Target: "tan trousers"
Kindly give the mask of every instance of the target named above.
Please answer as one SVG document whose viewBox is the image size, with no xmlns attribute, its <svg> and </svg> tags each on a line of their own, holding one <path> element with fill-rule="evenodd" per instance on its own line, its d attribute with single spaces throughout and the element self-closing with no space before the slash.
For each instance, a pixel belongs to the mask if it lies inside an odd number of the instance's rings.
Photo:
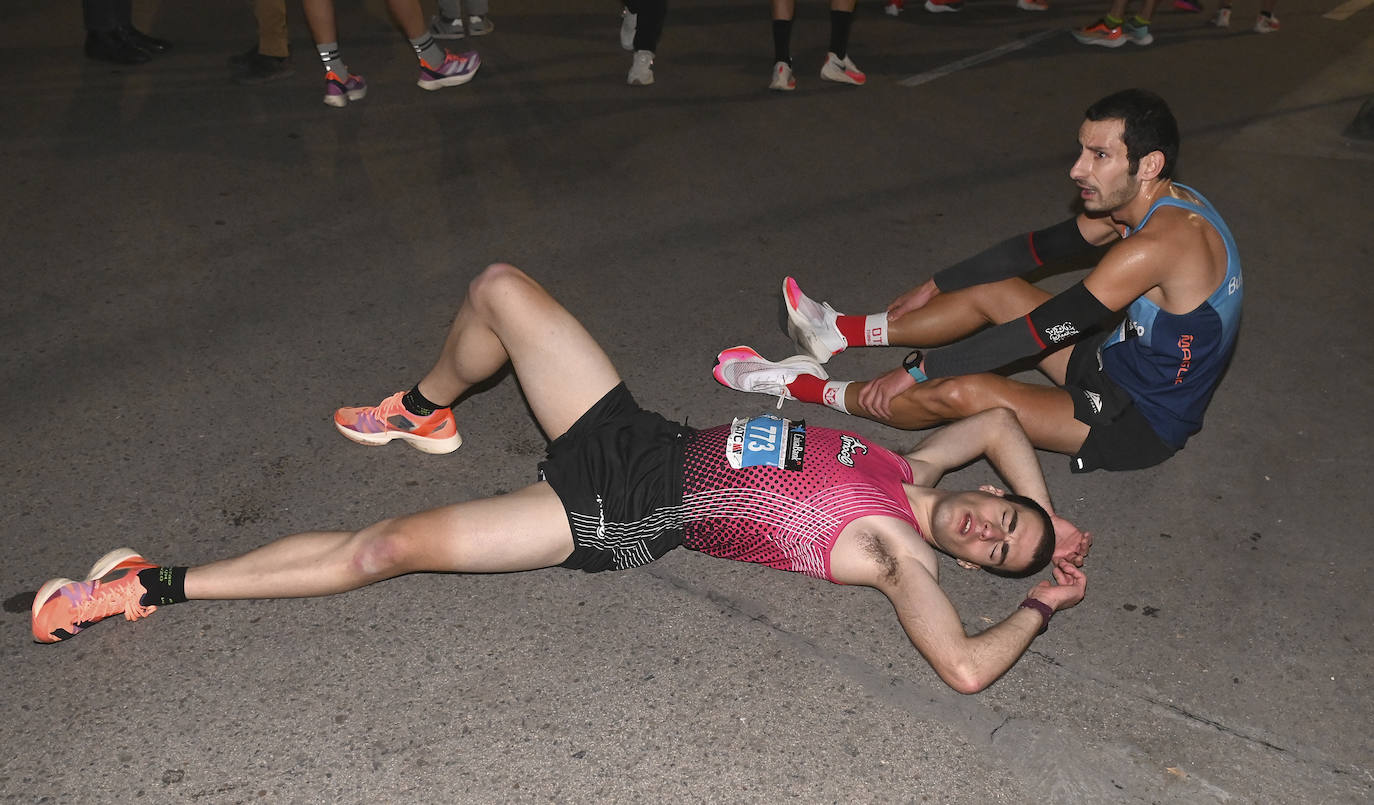
<svg viewBox="0 0 1374 805">
<path fill-rule="evenodd" d="M 289 41 L 285 0 L 250 0 L 258 27 L 258 50 L 262 55 L 280 58 L 289 57 Z"/>
</svg>

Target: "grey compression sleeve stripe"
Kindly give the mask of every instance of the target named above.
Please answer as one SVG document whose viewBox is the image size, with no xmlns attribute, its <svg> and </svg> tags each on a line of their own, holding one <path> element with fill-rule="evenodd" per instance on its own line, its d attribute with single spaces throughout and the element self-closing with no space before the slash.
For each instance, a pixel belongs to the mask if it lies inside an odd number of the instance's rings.
<svg viewBox="0 0 1374 805">
<path fill-rule="evenodd" d="M 994 370 L 1025 356 L 1034 355 L 1059 346 L 1081 335 L 1111 316 L 1113 311 L 1101 303 L 1081 281 L 1071 288 L 1048 300 L 1024 317 L 990 328 L 948 346 L 928 351 L 925 356 L 925 374 L 931 378 L 970 374 Z"/>
<path fill-rule="evenodd" d="M 1050 261 L 1062 259 L 1092 248 L 1092 244 L 1084 239 L 1074 217 L 1045 229 L 1011 237 L 972 257 L 936 273 L 934 277 L 936 287 L 943 292 L 955 291 L 979 284 L 998 281 L 1022 275 Z"/>
</svg>

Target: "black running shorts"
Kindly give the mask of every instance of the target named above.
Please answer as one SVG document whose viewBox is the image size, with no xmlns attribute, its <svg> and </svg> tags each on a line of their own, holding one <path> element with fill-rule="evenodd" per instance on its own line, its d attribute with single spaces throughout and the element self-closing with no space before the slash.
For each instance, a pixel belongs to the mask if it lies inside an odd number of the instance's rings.
<svg viewBox="0 0 1374 805">
<path fill-rule="evenodd" d="M 1098 469 L 1115 471 L 1141 469 L 1157 465 L 1173 455 L 1177 450 L 1162 440 L 1138 409 L 1129 394 L 1112 380 L 1101 368 L 1098 351 L 1112 331 L 1080 341 L 1074 346 L 1066 368 L 1066 381 L 1063 387 L 1073 399 L 1075 418 L 1090 426 L 1090 432 L 1079 451 L 1071 460 L 1071 471 L 1086 472 Z"/>
<path fill-rule="evenodd" d="M 539 465 L 541 478 L 549 483 L 562 501 L 572 532 L 575 550 L 560 566 L 592 572 L 626 569 L 651 562 L 681 544 L 682 460 L 685 437 L 692 430 L 640 407 L 622 382 L 610 391 L 578 419 L 568 431 L 550 444 L 546 460 Z"/>
</svg>

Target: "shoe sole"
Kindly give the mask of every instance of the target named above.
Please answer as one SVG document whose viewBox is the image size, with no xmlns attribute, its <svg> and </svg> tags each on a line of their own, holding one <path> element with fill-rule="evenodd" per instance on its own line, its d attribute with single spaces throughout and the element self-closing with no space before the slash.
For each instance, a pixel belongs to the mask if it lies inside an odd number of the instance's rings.
<svg viewBox="0 0 1374 805">
<path fill-rule="evenodd" d="M 1074 37 L 1080 44 L 1101 46 L 1109 48 L 1116 48 L 1126 44 L 1126 38 L 1122 38 L 1113 40 L 1096 38 L 1082 37 L 1075 35 Z"/>
<path fill-rule="evenodd" d="M 848 85 L 861 86 L 866 83 L 866 76 L 861 79 L 857 79 L 844 72 L 834 73 L 828 73 L 823 69 L 819 76 L 824 80 Z"/>
<path fill-rule="evenodd" d="M 345 108 L 349 102 L 354 102 L 362 100 L 366 97 L 366 87 L 353 91 L 340 95 L 326 95 L 322 101 L 327 105 L 337 108 Z"/>
<path fill-rule="evenodd" d="M 138 552 L 126 547 L 122 547 L 109 552 L 94 563 L 85 580 L 91 581 L 102 577 L 111 571 L 122 562 L 132 558 L 143 558 Z"/>
<path fill-rule="evenodd" d="M 453 452 L 461 446 L 462 442 L 461 434 L 455 432 L 453 436 L 440 439 L 418 436 L 397 431 L 389 431 L 373 434 L 354 431 L 334 422 L 337 431 L 350 441 L 367 446 L 379 446 L 384 445 L 396 439 L 401 439 L 415 449 L 428 454 L 445 454 Z"/>
<path fill-rule="evenodd" d="M 810 333 L 809 323 L 795 307 L 791 297 L 788 280 L 792 278 L 784 278 L 781 299 L 781 322 L 782 328 L 798 347 L 819 364 L 826 364 L 834 354 Z M 798 285 L 797 290 L 801 292 Z"/>
<path fill-rule="evenodd" d="M 34 631 L 33 626 L 37 621 L 42 605 L 46 603 L 58 589 L 74 581 L 67 578 L 54 578 L 44 583 L 36 593 L 31 608 L 31 632 L 36 642 L 47 643 L 59 642 L 64 638 L 46 639 L 53 635 L 41 635 Z"/>
</svg>

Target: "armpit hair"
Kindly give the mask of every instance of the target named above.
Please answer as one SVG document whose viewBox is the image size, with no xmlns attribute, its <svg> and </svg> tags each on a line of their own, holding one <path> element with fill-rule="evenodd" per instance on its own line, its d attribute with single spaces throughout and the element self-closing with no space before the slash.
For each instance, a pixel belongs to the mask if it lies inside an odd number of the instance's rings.
<svg viewBox="0 0 1374 805">
<path fill-rule="evenodd" d="M 857 535 L 859 543 L 864 552 L 876 562 L 883 577 L 890 583 L 894 583 L 898 580 L 899 568 L 896 558 L 888 548 L 881 535 L 870 531 L 865 531 Z"/>
</svg>

